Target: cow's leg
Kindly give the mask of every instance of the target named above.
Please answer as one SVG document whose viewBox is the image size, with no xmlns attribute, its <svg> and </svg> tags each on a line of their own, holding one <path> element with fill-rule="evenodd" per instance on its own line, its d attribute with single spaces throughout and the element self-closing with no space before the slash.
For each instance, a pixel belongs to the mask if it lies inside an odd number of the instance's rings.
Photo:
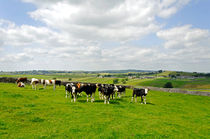
<svg viewBox="0 0 210 139">
<path fill-rule="evenodd" d="M 99 99 L 101 99 L 101 92 L 99 91 L 98 90 L 99 94 Z"/>
<path fill-rule="evenodd" d="M 104 99 L 104 96 L 101 92 L 101 99 Z"/>
<path fill-rule="evenodd" d="M 66 99 L 68 96 L 68 91 L 66 89 Z"/>
<path fill-rule="evenodd" d="M 93 94 L 91 94 L 91 102 L 93 102 Z"/>
<path fill-rule="evenodd" d="M 88 101 L 88 94 L 87 96 L 87 103 Z"/>
<path fill-rule="evenodd" d="M 74 92 L 74 102 L 76 102 L 76 94 Z"/>
<path fill-rule="evenodd" d="M 104 104 L 106 104 L 106 96 L 104 94 Z"/>
<path fill-rule="evenodd" d="M 71 91 L 71 102 L 73 102 L 73 93 Z"/>
<path fill-rule="evenodd" d="M 53 86 L 53 90 L 55 91 L 55 83 Z"/>
<path fill-rule="evenodd" d="M 141 104 L 143 104 L 143 96 L 141 96 Z"/>
<path fill-rule="evenodd" d="M 144 104 L 146 104 L 146 96 L 144 96 Z"/>
<path fill-rule="evenodd" d="M 95 101 L 95 93 L 93 93 L 93 101 Z"/>
<path fill-rule="evenodd" d="M 108 95 L 107 104 L 109 104 L 110 99 L 110 95 Z"/>
</svg>

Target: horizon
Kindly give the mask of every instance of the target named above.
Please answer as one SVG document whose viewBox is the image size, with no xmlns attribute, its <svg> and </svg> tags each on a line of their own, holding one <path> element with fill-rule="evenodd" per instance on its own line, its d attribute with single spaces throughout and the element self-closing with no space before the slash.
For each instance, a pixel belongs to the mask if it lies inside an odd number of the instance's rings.
<svg viewBox="0 0 210 139">
<path fill-rule="evenodd" d="M 206 0 L 170 0 L 164 1 L 143 0 L 139 1 L 129 0 L 100 0 L 102 1 L 94 0 L 90 1 L 86 0 L 56 0 L 52 1 L 32 0 L 9 0 L 0 2 L 0 71 L 17 71 L 40 70 L 94 71 L 128 69 L 164 70 L 194 72 L 206 73 L 210 72 L 210 29 L 209 18 L 210 8 L 209 10 L 210 1 Z"/>
<path fill-rule="evenodd" d="M 20 71 L 22 70 L 18 71 L 4 71 L 0 70 L 0 72 L 23 72 L 38 71 L 52 71 L 63 72 L 61 71 L 66 72 L 98 72 L 113 71 L 127 71 L 131 70 L 130 71 L 134 70 L 135 71 L 150 72 L 159 72 L 157 71 L 162 70 L 164 72 L 169 72 L 167 71 L 172 72 L 179 72 L 194 73 L 206 73 L 204 74 L 210 73 L 210 72 L 201 72 L 191 71 L 193 72 L 189 71 L 183 71 L 167 70 L 160 69 L 158 70 L 150 70 L 134 69 L 127 69 L 111 70 L 112 69 L 106 70 L 44 70 L 41 69 L 37 70 L 24 70 Z"/>
</svg>

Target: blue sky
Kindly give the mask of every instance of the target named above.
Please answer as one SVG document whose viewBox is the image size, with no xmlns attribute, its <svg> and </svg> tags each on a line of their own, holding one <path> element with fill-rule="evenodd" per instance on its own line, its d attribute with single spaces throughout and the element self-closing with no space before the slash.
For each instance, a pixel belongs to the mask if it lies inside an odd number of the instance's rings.
<svg viewBox="0 0 210 139">
<path fill-rule="evenodd" d="M 0 37 L 0 54 L 4 56 L 0 60 L 0 70 L 7 70 L 11 71 L 18 70 L 50 69 L 61 70 L 92 70 L 115 69 L 140 69 L 157 70 L 161 69 L 166 70 L 196 71 L 201 72 L 208 72 L 210 68 L 210 58 L 208 54 L 210 51 L 209 45 L 210 39 L 209 34 L 210 26 L 209 21 L 210 7 L 210 0 L 170 0 L 157 2 L 150 0 L 135 1 L 131 0 L 103 1 L 90 1 L 58 0 L 51 1 L 47 0 L 0 0 Z M 18 56 L 13 58 L 14 54 Z M 64 64 L 70 61 L 70 64 Z"/>
</svg>

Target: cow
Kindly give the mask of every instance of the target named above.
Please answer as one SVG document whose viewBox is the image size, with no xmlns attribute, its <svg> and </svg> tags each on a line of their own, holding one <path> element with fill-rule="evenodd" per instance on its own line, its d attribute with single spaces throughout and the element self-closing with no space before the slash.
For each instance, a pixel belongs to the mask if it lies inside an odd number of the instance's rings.
<svg viewBox="0 0 210 139">
<path fill-rule="evenodd" d="M 135 102 L 137 102 L 137 98 L 138 96 L 141 97 L 141 104 L 143 104 L 143 101 L 145 105 L 146 103 L 146 96 L 148 93 L 149 89 L 148 88 L 142 89 L 144 88 L 134 88 L 133 91 L 132 100 L 131 100 L 132 102 L 135 95 Z M 143 100 L 144 97 L 144 102 Z"/>
<path fill-rule="evenodd" d="M 121 94 L 124 93 L 125 95 L 126 87 L 124 86 L 118 85 L 116 86 L 117 88 L 117 97 L 121 98 Z"/>
<path fill-rule="evenodd" d="M 32 89 L 35 89 L 35 91 L 37 87 L 36 87 L 39 83 L 40 82 L 39 79 L 33 78 L 31 80 Z"/>
<path fill-rule="evenodd" d="M 16 86 L 21 87 L 25 87 L 25 84 L 22 82 L 18 82 L 18 85 Z"/>
<path fill-rule="evenodd" d="M 45 90 L 46 88 L 46 86 L 49 85 L 53 85 L 53 90 L 55 90 L 56 86 L 57 85 L 61 86 L 61 80 L 47 80 L 41 79 L 41 84 L 43 84 Z"/>
<path fill-rule="evenodd" d="M 69 98 L 71 93 L 71 102 L 72 102 L 74 98 L 74 102 L 76 102 L 77 96 L 77 89 L 76 91 L 77 87 L 77 86 L 72 83 L 68 83 L 65 85 L 66 97 L 67 99 L 69 94 Z"/>
<path fill-rule="evenodd" d="M 18 78 L 16 82 L 18 85 L 19 82 L 26 83 L 27 81 L 27 77 L 20 77 L 22 78 Z"/>
<path fill-rule="evenodd" d="M 61 82 L 62 84 L 61 80 L 55 80 L 55 85 L 57 85 L 61 86 Z"/>
<path fill-rule="evenodd" d="M 104 85 L 102 84 L 97 84 L 99 95 L 99 99 L 103 99 L 104 96 L 103 96 L 102 92 Z"/>
<path fill-rule="evenodd" d="M 87 97 L 87 101 L 88 103 L 88 98 L 90 95 L 91 99 L 91 102 L 94 102 L 95 100 L 95 96 L 96 88 L 97 88 L 96 84 L 92 84 L 88 83 L 90 84 L 83 84 L 82 87 L 82 91 L 84 91 L 86 93 Z"/>
<path fill-rule="evenodd" d="M 110 95 L 114 95 L 112 94 L 116 91 L 113 90 L 115 90 L 115 86 L 111 84 L 112 85 L 107 85 L 107 84 L 103 86 L 102 89 L 102 93 L 104 97 L 104 104 L 109 104 L 110 99 Z"/>
</svg>

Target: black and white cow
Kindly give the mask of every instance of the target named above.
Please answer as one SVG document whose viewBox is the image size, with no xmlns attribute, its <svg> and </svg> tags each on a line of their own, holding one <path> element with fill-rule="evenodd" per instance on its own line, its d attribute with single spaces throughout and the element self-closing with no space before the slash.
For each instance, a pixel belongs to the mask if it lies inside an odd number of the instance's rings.
<svg viewBox="0 0 210 139">
<path fill-rule="evenodd" d="M 143 97 L 144 99 L 144 104 L 146 104 L 146 96 L 148 93 L 149 89 L 148 88 L 142 89 L 144 88 L 134 88 L 133 91 L 132 101 L 131 99 L 132 102 L 135 95 L 135 102 L 137 102 L 137 97 L 141 97 L 141 105 L 143 102 Z"/>
<path fill-rule="evenodd" d="M 105 84 L 102 88 L 102 93 L 104 97 L 104 104 L 109 104 L 110 98 L 110 96 L 114 94 L 115 92 L 116 87 L 112 84 L 109 85 Z"/>
<path fill-rule="evenodd" d="M 124 93 L 125 95 L 126 87 L 121 85 L 117 85 L 116 88 L 117 86 L 117 97 L 121 98 L 122 93 Z"/>
<path fill-rule="evenodd" d="M 86 93 L 87 97 L 87 103 L 88 101 L 89 95 L 91 98 L 91 102 L 95 101 L 95 96 L 96 88 L 97 88 L 96 84 L 82 84 L 81 87 L 82 91 L 84 91 Z"/>
<path fill-rule="evenodd" d="M 77 87 L 75 84 L 71 83 L 67 83 L 65 86 L 66 96 L 67 99 L 69 95 L 69 98 L 71 93 L 71 103 L 73 100 L 74 98 L 74 102 L 76 102 L 77 96 L 77 89 L 76 91 Z"/>
</svg>

